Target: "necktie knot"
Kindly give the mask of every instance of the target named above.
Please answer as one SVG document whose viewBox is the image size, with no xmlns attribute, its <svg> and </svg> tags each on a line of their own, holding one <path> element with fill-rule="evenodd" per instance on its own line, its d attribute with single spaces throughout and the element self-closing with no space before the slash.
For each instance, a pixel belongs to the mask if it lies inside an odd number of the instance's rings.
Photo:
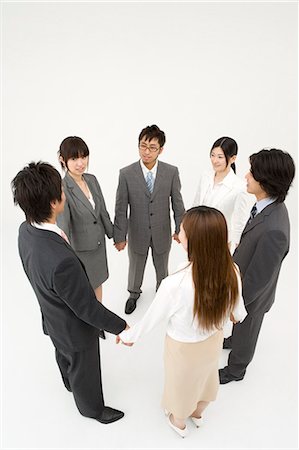
<svg viewBox="0 0 299 450">
<path fill-rule="evenodd" d="M 151 171 L 149 171 L 146 176 L 146 184 L 149 191 L 151 194 L 153 191 L 154 184 L 153 173 Z"/>
</svg>

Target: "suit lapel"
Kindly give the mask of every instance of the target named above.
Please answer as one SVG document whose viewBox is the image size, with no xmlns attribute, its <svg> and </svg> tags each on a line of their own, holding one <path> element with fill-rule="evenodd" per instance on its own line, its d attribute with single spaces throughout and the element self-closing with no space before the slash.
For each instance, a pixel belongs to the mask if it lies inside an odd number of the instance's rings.
<svg viewBox="0 0 299 450">
<path fill-rule="evenodd" d="M 269 205 L 265 208 L 258 214 L 254 218 L 248 225 L 248 221 L 247 224 L 246 224 L 242 234 L 242 236 L 259 224 L 263 222 L 266 216 L 270 215 L 272 211 L 277 205 L 277 203 L 275 202 Z"/>
<path fill-rule="evenodd" d="M 158 165 L 156 175 L 153 192 L 152 194 L 152 198 L 154 198 L 154 197 L 158 191 L 161 185 L 162 180 L 164 179 L 165 173 L 165 168 L 161 162 L 159 162 Z"/>
<path fill-rule="evenodd" d="M 75 198 L 85 207 L 96 217 L 97 217 L 96 212 L 93 208 L 91 204 L 83 192 L 77 184 L 68 173 L 67 175 L 66 173 L 65 178 L 68 187 L 72 193 Z M 94 196 L 93 190 L 91 189 L 90 189 L 93 196 Z M 90 188 L 89 184 L 88 187 Z"/>
<path fill-rule="evenodd" d="M 95 186 L 92 180 L 93 179 L 84 178 L 93 197 L 93 199 L 95 203 L 95 209 L 93 209 L 90 203 L 87 198 L 87 201 L 91 207 L 91 211 L 95 217 L 98 217 L 99 216 L 101 207 L 100 206 L 100 200 L 99 195 Z M 86 198 L 84 194 L 83 194 L 85 198 Z"/>
</svg>

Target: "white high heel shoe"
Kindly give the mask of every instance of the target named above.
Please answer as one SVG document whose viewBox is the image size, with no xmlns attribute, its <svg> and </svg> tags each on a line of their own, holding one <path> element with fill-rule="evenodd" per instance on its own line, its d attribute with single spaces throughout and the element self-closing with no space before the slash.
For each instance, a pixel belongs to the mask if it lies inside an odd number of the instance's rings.
<svg viewBox="0 0 299 450">
<path fill-rule="evenodd" d="M 167 416 L 167 420 L 170 427 L 178 434 L 183 438 L 185 438 L 187 436 L 188 432 L 187 426 L 186 424 L 184 429 L 181 429 L 177 427 L 171 422 L 170 417 L 171 414 L 167 412 L 167 415 L 165 409 L 165 413 Z"/>
<path fill-rule="evenodd" d="M 198 418 L 190 416 L 190 418 L 197 428 L 201 427 L 203 424 L 203 419 L 202 417 Z"/>
</svg>

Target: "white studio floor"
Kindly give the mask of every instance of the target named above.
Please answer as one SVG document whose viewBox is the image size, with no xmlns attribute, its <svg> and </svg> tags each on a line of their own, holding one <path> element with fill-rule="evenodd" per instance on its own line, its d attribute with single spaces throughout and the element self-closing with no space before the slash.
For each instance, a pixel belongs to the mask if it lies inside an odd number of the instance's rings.
<svg viewBox="0 0 299 450">
<path fill-rule="evenodd" d="M 3 401 L 2 414 L 2 449 L 151 449 L 199 448 L 218 449 L 297 448 L 297 333 L 296 248 L 289 254 L 282 269 L 274 307 L 265 318 L 255 357 L 248 369 L 246 377 L 243 381 L 220 386 L 217 400 L 206 411 L 204 425 L 200 430 L 189 424 L 190 434 L 183 440 L 167 426 L 160 404 L 163 381 L 163 351 L 164 329 L 162 325 L 131 348 L 115 344 L 115 336 L 109 335 L 107 341 L 101 341 L 101 355 L 104 391 L 106 404 L 123 410 L 126 416 L 121 421 L 108 425 L 103 425 L 93 420 L 82 417 L 77 411 L 71 393 L 66 391 L 61 381 L 50 339 L 42 334 L 39 307 L 23 271 L 15 248 L 9 255 L 3 279 L 5 292 L 3 304 L 3 372 L 2 389 Z M 110 277 L 104 286 L 104 304 L 123 317 L 126 298 L 127 251 L 117 254 L 110 240 L 107 244 L 109 261 Z M 142 317 L 154 294 L 154 272 L 150 258 L 147 264 L 142 296 L 134 313 L 128 317 L 128 323 L 132 324 Z M 171 271 L 184 257 L 183 250 L 174 242 L 170 260 Z M 223 350 L 220 366 L 224 366 L 229 351 Z"/>
</svg>

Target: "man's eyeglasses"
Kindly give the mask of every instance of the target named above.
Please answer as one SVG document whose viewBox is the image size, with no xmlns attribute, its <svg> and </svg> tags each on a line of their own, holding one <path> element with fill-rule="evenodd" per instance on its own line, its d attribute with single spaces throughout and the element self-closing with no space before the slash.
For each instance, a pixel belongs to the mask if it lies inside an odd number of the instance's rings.
<svg viewBox="0 0 299 450">
<path fill-rule="evenodd" d="M 158 151 L 160 148 L 161 147 L 157 147 L 153 145 L 147 146 L 146 144 L 142 143 L 140 145 L 139 143 L 139 148 L 142 152 L 143 151 L 149 150 L 150 153 L 154 153 Z"/>
</svg>

